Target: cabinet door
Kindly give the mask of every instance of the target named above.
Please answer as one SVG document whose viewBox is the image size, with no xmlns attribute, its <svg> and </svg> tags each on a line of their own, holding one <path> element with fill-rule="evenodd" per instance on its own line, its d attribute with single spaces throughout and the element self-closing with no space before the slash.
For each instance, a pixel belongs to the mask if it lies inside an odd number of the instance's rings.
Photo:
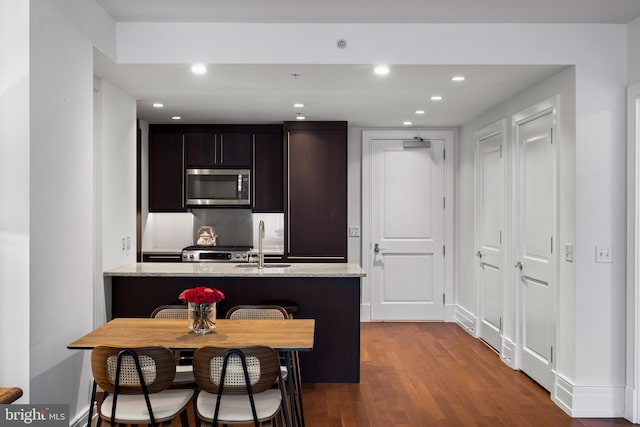
<svg viewBox="0 0 640 427">
<path fill-rule="evenodd" d="M 220 159 L 219 159 L 217 135 L 212 132 L 189 132 L 184 134 L 185 148 L 185 164 L 187 168 L 194 167 L 192 168 L 201 167 L 205 168 L 216 166 Z"/>
<path fill-rule="evenodd" d="M 250 132 L 244 133 L 220 133 L 218 137 L 218 151 L 218 165 L 232 167 L 250 167 L 252 160 L 252 136 Z"/>
<path fill-rule="evenodd" d="M 183 133 L 155 132 L 151 131 L 149 141 L 149 212 L 176 212 L 185 211 L 183 192 L 183 160 Z"/>
<path fill-rule="evenodd" d="M 279 213 L 284 212 L 284 155 L 282 133 L 257 133 L 253 135 L 253 150 L 254 154 L 253 165 L 252 204 L 252 210 L 255 212 L 268 212 Z"/>
<path fill-rule="evenodd" d="M 346 262 L 347 248 L 347 202 L 346 198 L 347 178 L 347 133 L 346 122 L 315 123 L 305 123 L 306 127 L 300 128 L 294 124 L 284 127 L 287 131 L 288 169 L 287 226 L 286 247 L 287 259 L 295 260 Z"/>
</svg>

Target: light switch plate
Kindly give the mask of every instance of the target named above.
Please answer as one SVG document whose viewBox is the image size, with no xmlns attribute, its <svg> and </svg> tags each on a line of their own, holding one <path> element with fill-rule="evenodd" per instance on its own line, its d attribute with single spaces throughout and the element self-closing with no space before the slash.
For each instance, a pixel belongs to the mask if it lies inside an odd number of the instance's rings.
<svg viewBox="0 0 640 427">
<path fill-rule="evenodd" d="M 612 248 L 611 246 L 603 245 L 596 245 L 596 263 L 612 263 L 613 254 L 612 252 Z"/>
<path fill-rule="evenodd" d="M 565 260 L 568 262 L 573 262 L 574 258 L 574 246 L 572 243 L 569 243 L 565 244 Z"/>
<path fill-rule="evenodd" d="M 349 226 L 349 237 L 359 237 L 360 235 L 360 227 L 358 226 Z"/>
</svg>

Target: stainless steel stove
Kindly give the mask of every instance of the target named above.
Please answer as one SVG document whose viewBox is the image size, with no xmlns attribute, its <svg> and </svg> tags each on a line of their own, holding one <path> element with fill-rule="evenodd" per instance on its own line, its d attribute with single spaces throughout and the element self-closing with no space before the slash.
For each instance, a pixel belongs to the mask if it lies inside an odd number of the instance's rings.
<svg viewBox="0 0 640 427">
<path fill-rule="evenodd" d="M 252 246 L 190 246 L 182 249 L 182 262 L 247 262 L 249 259 L 249 252 L 252 250 Z"/>
</svg>

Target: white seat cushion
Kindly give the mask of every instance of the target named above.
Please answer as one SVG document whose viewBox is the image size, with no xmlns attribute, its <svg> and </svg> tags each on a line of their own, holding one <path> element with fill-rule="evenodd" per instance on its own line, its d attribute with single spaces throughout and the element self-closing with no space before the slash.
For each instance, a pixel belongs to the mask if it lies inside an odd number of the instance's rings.
<svg viewBox="0 0 640 427">
<path fill-rule="evenodd" d="M 232 422 L 253 421 L 250 403 L 248 395 L 223 395 L 221 402 L 218 421 L 222 423 L 227 422 Z M 270 389 L 258 394 L 254 394 L 254 399 L 258 420 L 263 420 L 271 418 L 279 410 L 281 403 L 281 397 L 280 390 L 276 389 Z M 199 414 L 209 421 L 213 420 L 217 395 L 204 391 L 200 391 L 197 400 L 197 409 Z"/>
<path fill-rule="evenodd" d="M 152 408 L 156 421 L 161 421 L 173 418 L 186 406 L 193 396 L 193 389 L 171 389 L 155 393 L 149 395 Z M 116 418 L 118 422 L 134 424 L 139 423 L 149 423 L 149 416 L 145 400 L 143 395 L 129 395 L 119 394 L 117 399 Z M 101 415 L 110 420 L 112 407 L 113 394 L 110 394 L 101 405 Z"/>
</svg>

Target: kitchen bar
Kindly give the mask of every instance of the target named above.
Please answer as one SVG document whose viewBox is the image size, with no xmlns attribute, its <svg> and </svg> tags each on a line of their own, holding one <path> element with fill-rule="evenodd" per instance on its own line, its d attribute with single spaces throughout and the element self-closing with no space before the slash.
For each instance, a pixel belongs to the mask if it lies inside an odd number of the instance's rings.
<svg viewBox="0 0 640 427">
<path fill-rule="evenodd" d="M 136 263 L 104 272 L 108 320 L 120 317 L 148 317 L 156 306 L 175 303 L 182 290 L 196 286 L 218 287 L 225 295 L 225 299 L 218 304 L 218 317 L 222 319 L 228 309 L 238 304 L 261 304 L 270 303 L 293 304 L 297 307 L 294 317 L 304 319 L 314 319 L 316 324 L 314 351 L 300 355 L 304 382 L 316 383 L 329 382 L 359 382 L 360 346 L 360 282 L 365 273 L 357 264 L 339 263 L 265 264 L 265 268 L 259 270 L 256 264 L 248 263 Z"/>
</svg>

